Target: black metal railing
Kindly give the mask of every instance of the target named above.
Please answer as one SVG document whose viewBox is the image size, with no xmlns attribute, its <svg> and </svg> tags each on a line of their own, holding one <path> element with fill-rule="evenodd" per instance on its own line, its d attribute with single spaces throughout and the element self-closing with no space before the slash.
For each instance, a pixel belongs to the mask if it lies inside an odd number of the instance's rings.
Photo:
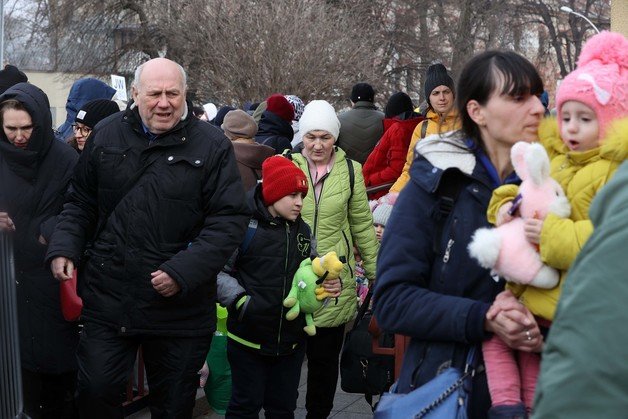
<svg viewBox="0 0 628 419">
<path fill-rule="evenodd" d="M 0 230 L 0 390 L 0 418 L 16 418 L 23 417 L 23 402 L 17 315 L 16 282 L 13 254 L 12 236 Z"/>
</svg>

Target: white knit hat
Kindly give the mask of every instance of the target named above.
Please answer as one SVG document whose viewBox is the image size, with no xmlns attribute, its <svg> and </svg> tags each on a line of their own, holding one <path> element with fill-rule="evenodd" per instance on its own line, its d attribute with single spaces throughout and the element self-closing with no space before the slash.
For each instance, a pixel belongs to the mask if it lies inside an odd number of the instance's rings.
<svg viewBox="0 0 628 419">
<path fill-rule="evenodd" d="M 340 122 L 337 117 L 333 106 L 324 100 L 314 100 L 307 104 L 299 121 L 299 132 L 304 135 L 311 131 L 322 130 L 329 132 L 337 141 L 340 129 Z"/>
<path fill-rule="evenodd" d="M 385 227 L 387 223 L 393 208 L 393 206 L 389 204 L 385 203 L 381 203 L 374 208 L 373 215 L 373 224 L 379 224 Z"/>
</svg>

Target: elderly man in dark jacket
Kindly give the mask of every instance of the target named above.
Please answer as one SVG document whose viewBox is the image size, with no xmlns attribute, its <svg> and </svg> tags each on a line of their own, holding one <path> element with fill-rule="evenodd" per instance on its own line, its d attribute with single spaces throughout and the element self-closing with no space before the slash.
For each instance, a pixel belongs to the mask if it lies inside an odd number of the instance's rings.
<svg viewBox="0 0 628 419">
<path fill-rule="evenodd" d="M 19 336 L 25 413 L 33 418 L 46 417 L 64 418 L 64 412 L 73 398 L 77 366 L 75 357 L 79 334 L 77 324 L 64 321 L 60 310 L 59 284 L 43 264 L 47 242 L 50 238 L 58 215 L 61 211 L 65 193 L 78 157 L 72 148 L 55 140 L 48 99 L 42 90 L 29 83 L 19 83 L 8 89 L 0 98 L 0 119 L 2 123 L 0 134 L 0 232 L 14 232 L 15 265 L 18 306 Z"/>
<path fill-rule="evenodd" d="M 201 369 L 215 329 L 215 277 L 243 238 L 250 213 L 244 195 L 231 145 L 219 129 L 190 116 L 186 102 L 186 75 L 180 65 L 165 58 L 156 58 L 138 67 L 132 89 L 133 101 L 125 112 L 113 115 L 97 124 L 77 166 L 71 185 L 71 192 L 52 239 L 47 256 L 56 279 L 67 280 L 75 265 L 80 262 L 79 288 L 84 302 L 83 316 L 85 324 L 78 351 L 78 404 L 84 418 L 123 418 L 120 395 L 133 364 L 138 346 L 142 345 L 150 393 L 149 402 L 152 416 L 162 418 L 191 417 L 199 379 L 196 371 Z"/>
<path fill-rule="evenodd" d="M 347 156 L 363 165 L 379 140 L 382 136 L 384 131 L 384 113 L 378 110 L 374 104 L 375 93 L 373 87 L 366 83 L 358 83 L 352 87 L 351 97 L 352 109 L 343 113 L 338 116 L 341 124 L 337 145 L 344 150 Z"/>
</svg>

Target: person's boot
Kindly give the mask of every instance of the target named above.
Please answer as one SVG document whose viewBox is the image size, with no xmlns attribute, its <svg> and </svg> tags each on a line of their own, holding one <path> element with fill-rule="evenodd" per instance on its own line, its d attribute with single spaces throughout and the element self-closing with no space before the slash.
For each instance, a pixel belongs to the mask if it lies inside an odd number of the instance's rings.
<svg viewBox="0 0 628 419">
<path fill-rule="evenodd" d="M 528 417 L 524 403 L 519 403 L 512 405 L 499 405 L 491 407 L 488 412 L 488 419 L 527 419 Z"/>
</svg>

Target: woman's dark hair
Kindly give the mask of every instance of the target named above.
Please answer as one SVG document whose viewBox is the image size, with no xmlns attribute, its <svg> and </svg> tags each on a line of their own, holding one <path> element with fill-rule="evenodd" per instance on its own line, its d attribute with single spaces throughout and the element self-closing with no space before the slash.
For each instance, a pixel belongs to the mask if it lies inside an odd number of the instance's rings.
<svg viewBox="0 0 628 419">
<path fill-rule="evenodd" d="M 466 136 L 481 144 L 480 132 L 476 124 L 469 115 L 466 108 L 468 101 L 475 100 L 481 105 L 485 105 L 493 93 L 501 89 L 498 93 L 511 96 L 526 95 L 541 95 L 544 89 L 542 80 L 535 67 L 526 58 L 512 51 L 497 51 L 493 50 L 481 53 L 470 59 L 465 65 L 458 80 L 457 89 L 456 104 L 461 120 L 462 130 Z"/>
</svg>

